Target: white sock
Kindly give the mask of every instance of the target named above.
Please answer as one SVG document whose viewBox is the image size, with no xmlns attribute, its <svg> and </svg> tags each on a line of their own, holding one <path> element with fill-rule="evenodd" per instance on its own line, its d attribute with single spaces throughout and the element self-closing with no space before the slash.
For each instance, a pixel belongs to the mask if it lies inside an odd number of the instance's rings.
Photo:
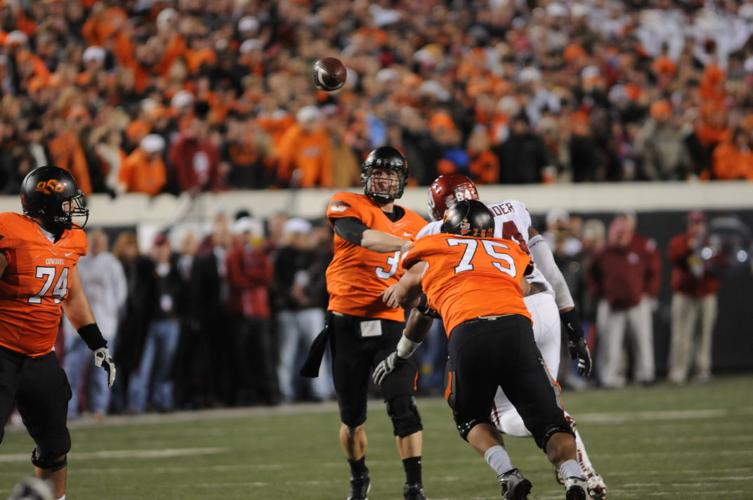
<svg viewBox="0 0 753 500">
<path fill-rule="evenodd" d="M 56 500 L 65 500 L 66 496 L 67 495 L 64 495 L 60 497 Z"/>
<path fill-rule="evenodd" d="M 566 461 L 562 463 L 559 469 L 559 474 L 562 479 L 566 479 L 572 477 L 576 477 L 584 479 L 582 470 L 580 466 L 576 460 L 571 459 Z"/>
<path fill-rule="evenodd" d="M 500 445 L 495 445 L 485 451 L 484 457 L 488 464 L 496 473 L 498 478 L 507 472 L 514 468 L 512 464 L 509 456 L 504 447 Z"/>
</svg>

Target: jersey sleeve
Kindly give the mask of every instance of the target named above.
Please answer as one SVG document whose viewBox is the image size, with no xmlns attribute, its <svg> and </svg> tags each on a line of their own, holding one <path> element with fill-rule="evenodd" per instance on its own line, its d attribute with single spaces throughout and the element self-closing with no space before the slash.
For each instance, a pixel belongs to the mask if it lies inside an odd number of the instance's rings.
<svg viewBox="0 0 753 500">
<path fill-rule="evenodd" d="M 0 251 L 7 249 L 9 246 L 10 237 L 10 233 L 8 230 L 4 220 L 3 214 L 0 214 Z"/>
<path fill-rule="evenodd" d="M 517 228 L 525 242 L 528 243 L 529 237 L 529 231 L 532 225 L 532 219 L 528 210 L 525 204 L 515 199 L 512 203 L 514 208 L 515 220 Z"/>
<path fill-rule="evenodd" d="M 353 193 L 341 192 L 332 196 L 327 206 L 326 215 L 329 220 L 344 218 L 354 218 L 363 221 L 363 213 L 360 201 L 351 194 Z"/>
</svg>

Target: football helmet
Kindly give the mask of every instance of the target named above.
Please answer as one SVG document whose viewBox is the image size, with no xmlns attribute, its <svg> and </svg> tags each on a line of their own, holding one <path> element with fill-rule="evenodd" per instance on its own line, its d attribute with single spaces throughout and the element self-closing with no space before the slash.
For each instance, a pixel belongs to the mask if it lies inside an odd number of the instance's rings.
<svg viewBox="0 0 753 500">
<path fill-rule="evenodd" d="M 53 234 L 60 235 L 64 230 L 74 228 L 83 228 L 88 220 L 89 210 L 85 207 L 84 196 L 70 173 L 64 169 L 54 166 L 43 166 L 35 169 L 27 174 L 22 183 L 20 196 L 24 214 L 39 220 L 42 227 Z M 73 222 L 73 217 L 83 217 L 84 221 L 80 225 Z"/>
<path fill-rule="evenodd" d="M 408 174 L 408 168 L 406 159 L 398 150 L 390 146 L 382 146 L 371 151 L 361 166 L 361 179 L 364 186 L 364 193 L 378 204 L 387 204 L 401 197 L 403 193 Z M 398 180 L 380 175 L 375 175 L 375 170 L 398 172 Z"/>
<path fill-rule="evenodd" d="M 445 211 L 459 201 L 471 199 L 474 200 L 480 200 L 476 186 L 472 180 L 466 176 L 461 174 L 445 174 L 436 178 L 428 189 L 428 203 L 430 210 L 430 214 L 433 220 L 442 220 Z"/>
<path fill-rule="evenodd" d="M 484 237 L 492 237 L 495 229 L 494 216 L 490 209 L 484 204 L 477 200 L 464 200 L 456 203 L 445 212 L 441 232 L 446 233 L 455 234 L 463 236 Z"/>
</svg>

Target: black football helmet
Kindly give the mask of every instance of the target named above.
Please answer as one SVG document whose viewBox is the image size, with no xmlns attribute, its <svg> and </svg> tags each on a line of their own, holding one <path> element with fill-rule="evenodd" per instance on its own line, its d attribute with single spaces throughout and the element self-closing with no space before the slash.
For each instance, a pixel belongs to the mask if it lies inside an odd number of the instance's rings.
<svg viewBox="0 0 753 500">
<path fill-rule="evenodd" d="M 408 174 L 408 168 L 406 159 L 398 150 L 390 146 L 382 146 L 371 151 L 361 166 L 361 179 L 364 186 L 364 193 L 378 204 L 387 204 L 402 196 Z M 397 172 L 399 177 L 397 181 L 392 180 L 388 187 L 384 187 L 385 178 L 374 175 L 374 170 L 388 170 Z"/>
<path fill-rule="evenodd" d="M 455 234 L 463 236 L 484 237 L 493 237 L 495 226 L 493 214 L 486 205 L 479 201 L 470 199 L 457 202 L 445 212 L 441 232 L 446 233 Z"/>
<path fill-rule="evenodd" d="M 43 228 L 56 235 L 60 235 L 64 230 L 74 228 L 83 228 L 88 220 L 89 210 L 85 206 L 84 196 L 70 173 L 64 169 L 54 166 L 43 166 L 35 169 L 27 174 L 22 183 L 20 196 L 24 214 L 39 220 Z M 74 224 L 73 217 L 84 217 L 83 224 Z"/>
</svg>

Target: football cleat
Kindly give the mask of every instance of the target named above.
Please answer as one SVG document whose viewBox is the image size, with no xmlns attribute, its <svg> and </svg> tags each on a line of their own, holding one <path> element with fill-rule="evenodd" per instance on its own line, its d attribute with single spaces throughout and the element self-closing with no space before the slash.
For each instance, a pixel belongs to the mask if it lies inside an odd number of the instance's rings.
<svg viewBox="0 0 753 500">
<path fill-rule="evenodd" d="M 411 483 L 413 484 L 406 483 L 404 486 L 404 500 L 426 500 L 426 496 L 422 486 L 420 483 Z"/>
<path fill-rule="evenodd" d="M 605 483 L 603 479 L 600 475 L 594 473 L 593 475 L 588 476 L 587 481 L 587 489 L 590 497 L 594 500 L 606 500 L 607 496 L 607 488 Z"/>
<path fill-rule="evenodd" d="M 570 477 L 565 479 L 566 494 L 565 497 L 566 500 L 587 500 L 587 483 L 585 479 L 577 477 Z"/>
<path fill-rule="evenodd" d="M 528 479 L 524 478 L 518 469 L 513 469 L 502 475 L 500 479 L 502 497 L 508 500 L 527 500 L 528 495 L 532 488 L 532 484 Z"/>
<path fill-rule="evenodd" d="M 369 474 L 365 474 L 357 477 L 351 477 L 350 484 L 350 494 L 346 500 L 368 500 L 368 494 L 371 484 Z"/>
</svg>

